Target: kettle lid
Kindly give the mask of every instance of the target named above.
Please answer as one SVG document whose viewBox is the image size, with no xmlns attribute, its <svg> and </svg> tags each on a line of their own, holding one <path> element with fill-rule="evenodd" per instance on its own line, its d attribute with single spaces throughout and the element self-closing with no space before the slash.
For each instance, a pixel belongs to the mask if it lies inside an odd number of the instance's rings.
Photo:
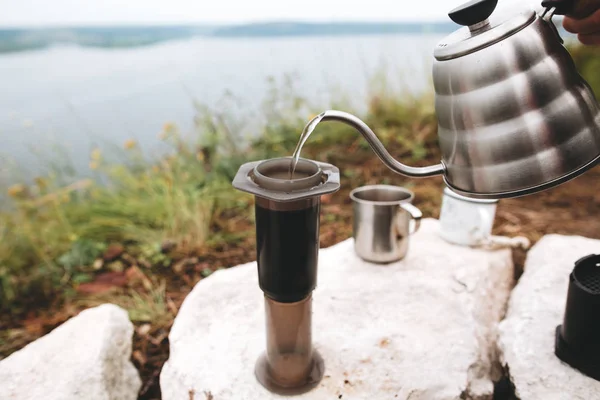
<svg viewBox="0 0 600 400">
<path fill-rule="evenodd" d="M 535 20 L 536 14 L 532 9 L 507 19 L 495 18 L 490 18 L 496 7 L 499 0 L 472 0 L 449 12 L 449 17 L 456 23 L 464 27 L 443 39 L 436 47 L 434 51 L 434 57 L 440 61 L 456 58 L 469 54 L 499 42 L 526 27 Z"/>
</svg>

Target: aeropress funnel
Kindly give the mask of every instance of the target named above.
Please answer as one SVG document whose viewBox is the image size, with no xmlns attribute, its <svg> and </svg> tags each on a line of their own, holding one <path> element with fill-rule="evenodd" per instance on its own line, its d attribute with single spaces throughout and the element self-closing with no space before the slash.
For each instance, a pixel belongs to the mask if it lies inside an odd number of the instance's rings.
<svg viewBox="0 0 600 400">
<path fill-rule="evenodd" d="M 600 382 L 600 255 L 590 255 L 577 261 L 570 277 L 565 312 L 562 325 L 558 326 L 555 333 L 555 353 L 558 358 L 584 374 Z"/>
<path fill-rule="evenodd" d="M 332 165 L 303 159 L 299 160 L 292 178 L 290 179 L 291 158 L 279 158 L 243 164 L 232 182 L 236 189 L 255 195 L 255 217 L 257 258 L 259 285 L 264 294 L 266 318 L 266 351 L 257 361 L 255 372 L 258 381 L 269 391 L 280 394 L 298 394 L 310 390 L 320 382 L 324 372 L 324 362 L 312 345 L 312 293 L 316 286 L 319 242 L 320 197 L 325 194 L 336 192 L 340 186 L 339 170 Z"/>
</svg>

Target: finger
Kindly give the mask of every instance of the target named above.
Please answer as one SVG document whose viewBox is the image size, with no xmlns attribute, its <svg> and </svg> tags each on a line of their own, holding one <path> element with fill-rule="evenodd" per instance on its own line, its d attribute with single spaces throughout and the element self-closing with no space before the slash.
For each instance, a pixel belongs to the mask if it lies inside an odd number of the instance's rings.
<svg viewBox="0 0 600 400">
<path fill-rule="evenodd" d="M 576 19 L 582 19 L 590 15 L 597 10 L 600 9 L 600 0 L 571 0 L 570 2 L 575 4 L 571 4 L 571 9 L 566 15 Z M 568 3 L 569 1 L 564 2 Z"/>
<path fill-rule="evenodd" d="M 600 46 L 600 32 L 597 33 L 593 34 L 580 34 L 579 33 L 578 38 L 580 42 L 586 45 L 589 45 Z"/>
<path fill-rule="evenodd" d="M 600 30 L 600 10 L 596 10 L 592 15 L 582 19 L 576 19 L 569 17 L 565 17 L 563 21 L 563 27 L 569 32 L 574 33 L 587 34 L 591 34 L 596 32 Z"/>
</svg>

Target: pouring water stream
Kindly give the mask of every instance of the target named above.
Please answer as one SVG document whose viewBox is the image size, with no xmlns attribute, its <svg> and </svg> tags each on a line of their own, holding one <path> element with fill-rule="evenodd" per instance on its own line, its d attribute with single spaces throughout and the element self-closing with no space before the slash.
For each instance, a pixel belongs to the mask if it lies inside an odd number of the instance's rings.
<svg viewBox="0 0 600 400">
<path fill-rule="evenodd" d="M 292 158 L 290 165 L 289 172 L 289 179 L 292 181 L 296 167 L 299 160 L 300 154 L 304 144 L 315 129 L 317 125 L 321 122 L 325 115 L 325 113 L 321 113 L 312 119 L 305 127 L 302 132 L 298 143 L 293 153 Z"/>
</svg>

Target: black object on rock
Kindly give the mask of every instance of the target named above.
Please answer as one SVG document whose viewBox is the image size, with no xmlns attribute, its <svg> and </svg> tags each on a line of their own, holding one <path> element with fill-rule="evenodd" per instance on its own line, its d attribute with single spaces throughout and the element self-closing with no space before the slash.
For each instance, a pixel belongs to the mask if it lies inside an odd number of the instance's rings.
<svg viewBox="0 0 600 400">
<path fill-rule="evenodd" d="M 589 255 L 577 261 L 570 276 L 566 306 L 563 323 L 556 328 L 555 353 L 558 358 L 584 374 L 600 382 L 600 255 Z"/>
</svg>

